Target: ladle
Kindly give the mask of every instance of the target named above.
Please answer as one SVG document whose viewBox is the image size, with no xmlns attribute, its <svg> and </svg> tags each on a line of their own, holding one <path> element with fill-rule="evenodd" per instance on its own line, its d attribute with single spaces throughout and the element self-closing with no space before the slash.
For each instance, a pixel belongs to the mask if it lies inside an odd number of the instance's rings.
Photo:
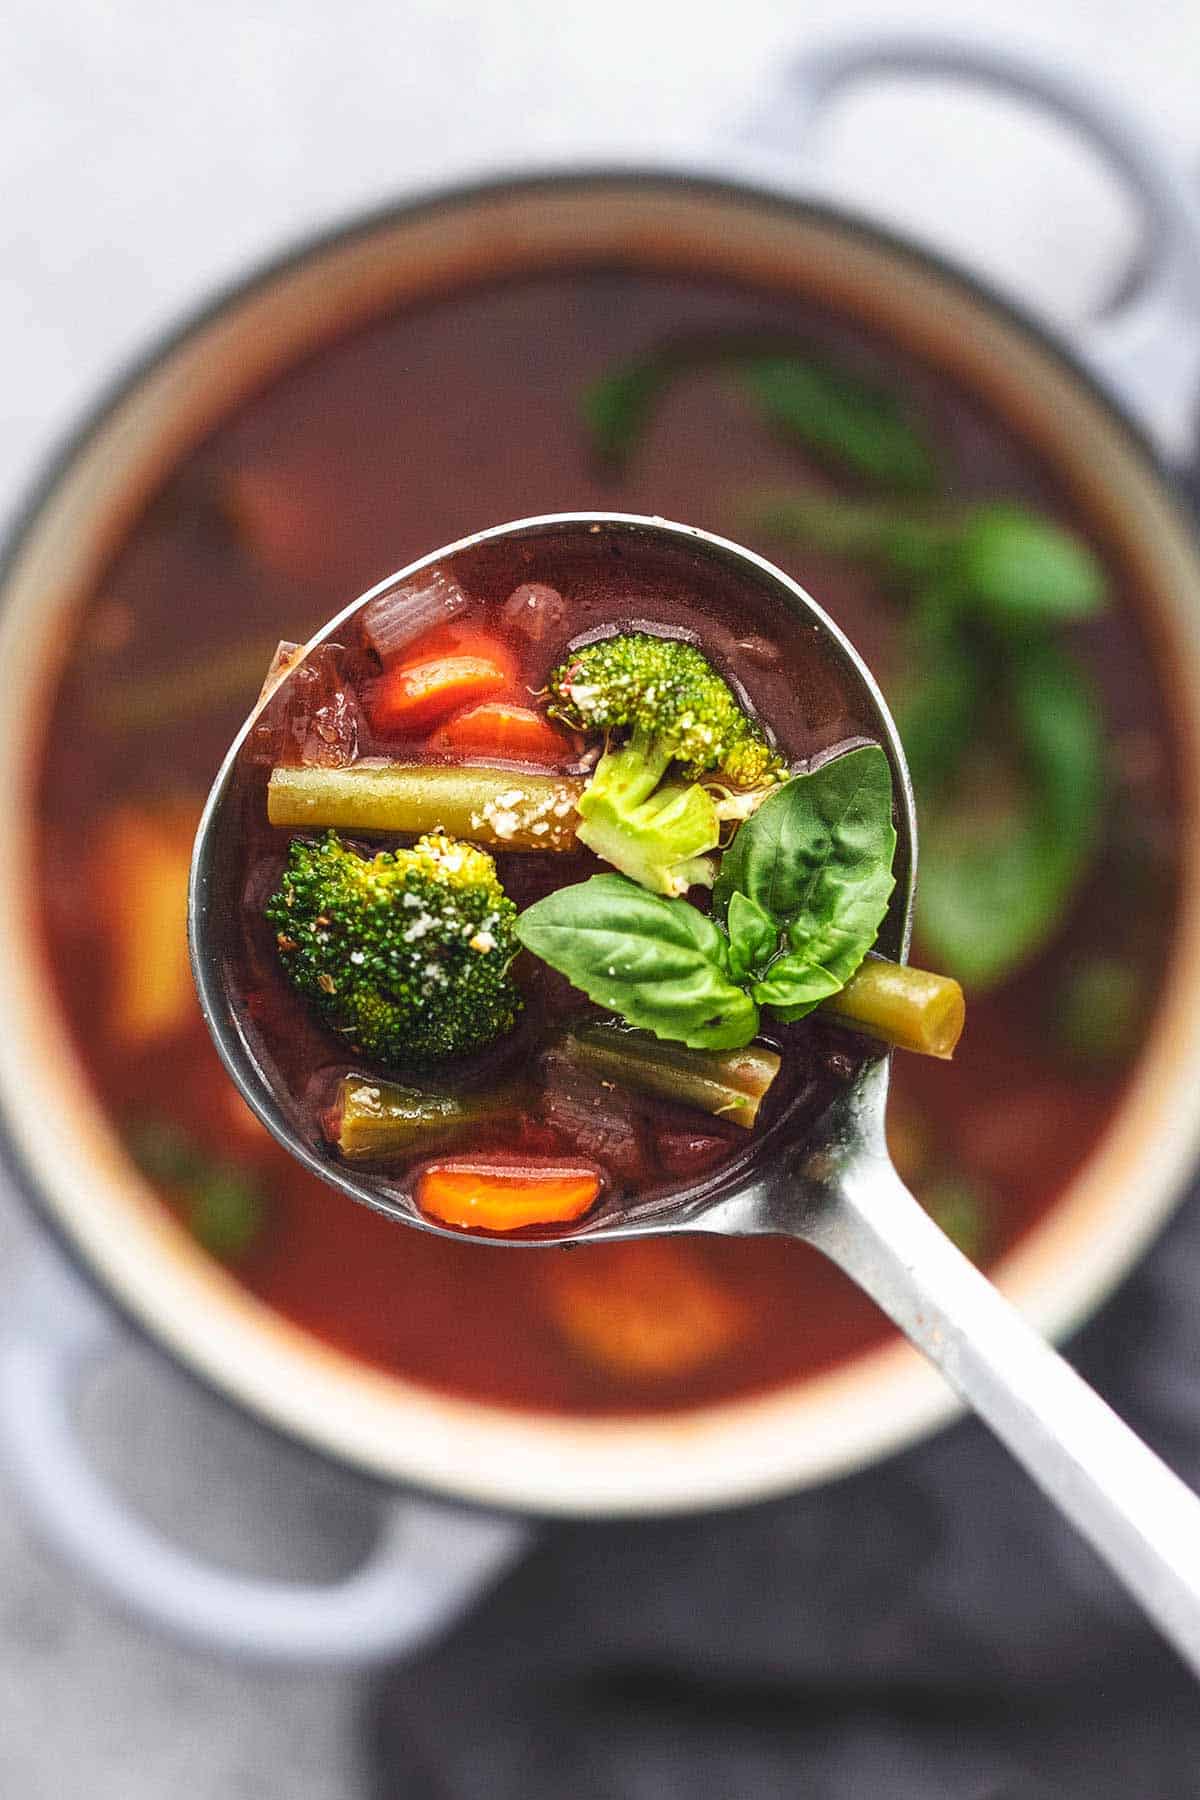
<svg viewBox="0 0 1200 1800">
<path fill-rule="evenodd" d="M 890 1059 L 874 1058 L 805 1136 L 752 1163 L 739 1183 L 631 1214 L 603 1210 L 570 1231 L 571 1242 L 590 1243 L 677 1232 L 793 1236 L 815 1246 L 864 1290 L 991 1428 L 1049 1497 L 1105 1560 L 1195 1672 L 1200 1674 L 1200 1502 L 954 1246 L 911 1195 L 892 1166 L 884 1137 Z M 892 765 L 898 837 L 896 894 L 879 942 L 884 952 L 903 959 L 910 936 L 916 860 L 916 824 L 911 780 L 896 727 L 871 673 L 838 627 L 797 583 L 758 556 L 719 537 L 681 525 L 626 515 L 556 514 L 491 528 L 424 558 L 370 590 L 323 629 L 308 650 L 334 635 L 368 602 L 427 567 L 501 539 L 567 541 L 573 533 L 615 533 L 631 550 L 655 535 L 726 571 L 733 589 L 739 582 L 770 583 L 779 598 L 819 632 L 846 682 L 856 690 Z M 203 1014 L 228 1071 L 255 1113 L 297 1160 L 340 1191 L 412 1226 L 453 1236 L 366 1173 L 331 1163 L 295 1129 L 275 1097 L 243 1030 L 227 984 L 229 909 L 221 873 L 238 854 L 238 814 L 233 775 L 254 716 L 233 743 L 211 792 L 198 831 L 189 896 L 190 950 Z M 553 1237 L 481 1238 L 480 1255 L 564 1240 Z"/>
</svg>

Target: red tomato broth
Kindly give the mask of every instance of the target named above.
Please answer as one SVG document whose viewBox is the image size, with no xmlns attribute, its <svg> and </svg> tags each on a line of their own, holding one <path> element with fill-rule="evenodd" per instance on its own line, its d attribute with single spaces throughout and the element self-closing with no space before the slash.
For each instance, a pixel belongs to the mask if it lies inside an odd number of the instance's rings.
<svg viewBox="0 0 1200 1800">
<path fill-rule="evenodd" d="M 1103 544 L 1103 525 L 1077 519 L 1033 448 L 932 370 L 805 305 L 724 285 L 631 273 L 590 271 L 484 289 L 380 320 L 314 355 L 226 421 L 178 467 L 121 548 L 86 611 L 49 726 L 42 782 L 46 924 L 62 1004 L 101 1100 L 120 1124 L 151 1112 L 182 1120 L 213 1151 L 230 1151 L 227 1088 L 195 1011 L 171 1038 L 133 1052 L 106 1039 L 105 934 L 74 875 L 108 807 L 184 793 L 196 805 L 255 688 L 165 720 L 153 734 L 112 724 L 132 677 L 165 674 L 254 634 L 301 638 L 387 567 L 493 519 L 582 506 L 662 513 L 741 537 L 730 500 L 749 487 L 824 480 L 740 411 L 720 378 L 689 379 L 660 411 L 627 475 L 607 480 L 589 463 L 577 415 L 577 392 L 607 366 L 675 331 L 725 328 L 802 331 L 852 362 L 876 356 L 929 420 L 963 497 L 996 493 L 1035 500 Z M 817 1256 L 789 1243 L 702 1243 L 688 1247 L 749 1321 L 732 1347 L 672 1378 L 622 1379 L 568 1347 L 541 1298 L 550 1251 L 489 1252 L 392 1227 L 307 1178 L 267 1138 L 236 1149 L 261 1177 L 270 1199 L 268 1228 L 238 1267 L 246 1286 L 330 1343 L 407 1378 L 504 1404 L 594 1413 L 680 1409 L 773 1386 L 829 1365 L 883 1337 L 876 1312 Z M 949 1069 L 896 1058 L 897 1104 L 920 1111 L 930 1168 L 948 1161 L 986 1182 L 993 1204 L 987 1255 L 999 1254 L 1048 1208 L 1094 1147 L 1122 1093 L 1129 1063 L 1086 1077 L 1061 1062 L 1045 1031 L 1047 979 L 1065 951 L 1118 942 L 1137 957 L 1149 999 L 1161 983 L 1176 903 L 1172 834 L 1176 784 L 1148 636 L 1115 571 L 1116 604 L 1075 635 L 1075 647 L 1101 681 L 1112 738 L 1143 761 L 1132 790 L 1154 851 L 1151 882 L 1132 903 L 1102 857 L 1059 940 L 1015 981 L 973 1004 L 959 1061 Z M 794 570 L 847 630 L 886 682 L 896 669 L 895 616 L 872 581 L 854 569 L 757 545 Z M 285 494 L 307 529 L 264 527 L 273 494 Z M 262 475 L 253 507 L 229 505 L 228 485 Z"/>
</svg>

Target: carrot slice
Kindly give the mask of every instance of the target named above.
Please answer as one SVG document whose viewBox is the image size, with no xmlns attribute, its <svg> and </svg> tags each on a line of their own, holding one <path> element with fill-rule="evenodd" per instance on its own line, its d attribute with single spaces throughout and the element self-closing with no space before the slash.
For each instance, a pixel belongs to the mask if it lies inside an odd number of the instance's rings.
<svg viewBox="0 0 1200 1800">
<path fill-rule="evenodd" d="M 189 1028 L 195 1011 L 195 996 L 187 954 L 186 933 L 188 875 L 199 805 L 183 799 L 151 806 L 117 805 L 100 823 L 89 864 L 86 892 L 107 935 L 105 957 L 113 984 L 104 1022 L 115 1046 L 127 1053 L 143 1050 Z"/>
<path fill-rule="evenodd" d="M 511 689 L 517 673 L 515 660 L 503 641 L 469 621 L 453 619 L 449 623 L 438 625 L 423 632 L 409 644 L 403 652 L 383 659 L 385 674 L 393 674 L 397 669 L 453 657 L 475 657 L 488 662 L 503 671 Z"/>
<path fill-rule="evenodd" d="M 419 1176 L 415 1197 L 422 1211 L 449 1225 L 503 1232 L 530 1225 L 566 1222 L 582 1216 L 595 1201 L 601 1188 L 597 1171 L 584 1165 L 536 1165 L 506 1166 L 458 1159 L 427 1164 Z"/>
<path fill-rule="evenodd" d="M 541 715 L 530 708 L 501 700 L 492 700 L 475 706 L 451 718 L 437 735 L 437 746 L 487 752 L 493 756 L 519 761 L 558 762 L 569 760 L 573 753 L 571 743 Z"/>
<path fill-rule="evenodd" d="M 458 710 L 500 692 L 508 683 L 507 673 L 494 659 L 472 654 L 454 654 L 389 669 L 372 684 L 367 695 L 367 707 L 373 726 L 381 732 L 415 733 Z"/>
<path fill-rule="evenodd" d="M 665 1382 L 682 1379 L 723 1355 L 752 1329 L 753 1321 L 746 1300 L 727 1285 L 700 1246 L 680 1239 L 648 1238 L 590 1248 L 586 1256 L 550 1257 L 541 1272 L 549 1315 L 566 1343 L 585 1361 L 626 1381 Z"/>
</svg>

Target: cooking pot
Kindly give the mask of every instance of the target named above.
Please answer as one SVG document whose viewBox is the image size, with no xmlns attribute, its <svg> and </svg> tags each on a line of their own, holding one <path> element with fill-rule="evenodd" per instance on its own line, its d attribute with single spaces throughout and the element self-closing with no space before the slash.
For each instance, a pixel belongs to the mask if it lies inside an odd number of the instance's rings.
<svg viewBox="0 0 1200 1800">
<path fill-rule="evenodd" d="M 194 1642 L 277 1660 L 367 1661 L 409 1650 L 446 1626 L 526 1548 L 537 1515 L 644 1515 L 727 1506 L 825 1480 L 885 1455 L 951 1417 L 956 1403 L 935 1374 L 898 1342 L 766 1397 L 633 1420 L 541 1417 L 445 1396 L 354 1362 L 283 1321 L 204 1257 L 137 1180 L 87 1085 L 56 1007 L 28 871 L 35 852 L 32 799 L 45 706 L 72 610 L 170 462 L 249 392 L 326 340 L 385 308 L 488 275 L 624 259 L 807 291 L 930 359 L 1034 436 L 1088 513 L 1103 515 L 1153 614 L 1183 788 L 1185 904 L 1168 993 L 1111 1129 L 1054 1209 L 994 1271 L 999 1285 L 1050 1335 L 1068 1332 L 1109 1293 L 1182 1194 L 1200 1139 L 1200 553 L 1169 473 L 1188 453 L 1200 364 L 1200 226 L 1188 192 L 1135 126 L 1100 97 L 1022 58 L 911 39 L 859 42 L 805 58 L 766 125 L 786 149 L 831 93 L 870 73 L 948 73 L 1030 97 L 1078 129 L 1130 185 L 1145 214 L 1144 255 L 1135 291 L 1073 344 L 960 271 L 819 200 L 791 162 L 754 148 L 725 151 L 716 166 L 579 169 L 489 181 L 410 201 L 314 244 L 225 295 L 124 380 L 63 454 L 17 526 L 0 578 L 0 656 L 7 676 L 0 724 L 0 1013 L 0 1108 L 10 1168 L 58 1240 L 36 1260 L 0 1338 L 0 1448 L 36 1522 L 55 1547 L 128 1606 Z M 364 1566 L 327 1587 L 260 1581 L 207 1566 L 135 1517 L 93 1470 L 77 1438 L 73 1405 L 85 1372 L 119 1345 L 131 1323 L 256 1419 L 380 1482 L 382 1525 Z"/>
</svg>

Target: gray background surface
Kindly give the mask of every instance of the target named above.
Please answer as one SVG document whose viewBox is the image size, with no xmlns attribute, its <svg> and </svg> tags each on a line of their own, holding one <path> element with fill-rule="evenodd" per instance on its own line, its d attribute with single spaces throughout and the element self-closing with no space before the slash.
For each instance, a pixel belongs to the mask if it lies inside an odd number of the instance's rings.
<svg viewBox="0 0 1200 1800">
<path fill-rule="evenodd" d="M 756 116 L 791 51 L 859 23 L 989 30 L 996 10 L 978 0 L 933 0 L 921 6 L 863 1 L 612 4 L 596 10 L 554 0 L 274 5 L 215 0 L 202 7 L 108 0 L 9 0 L 0 24 L 0 339 L 6 350 L 0 400 L 0 509 L 10 511 L 56 441 L 114 372 L 209 290 L 303 234 L 411 187 L 488 165 L 558 160 L 588 149 L 705 145 Z M 325 1800 L 364 1792 L 356 1679 L 240 1671 L 148 1638 L 42 1558 L 24 1521 L 0 1504 L 0 1794 L 7 1800 L 185 1798 Z M 872 94 L 833 115 L 818 139 L 826 189 L 937 234 L 947 246 L 1006 276 L 1064 320 L 1081 316 L 1120 274 L 1135 237 L 1127 207 L 1073 143 L 995 103 L 924 87 Z M 328 1574 L 352 1561 L 368 1527 L 367 1500 L 339 1479 L 281 1451 L 137 1350 L 106 1374 L 87 1411 L 98 1458 L 154 1518 L 228 1562 L 265 1571 Z M 1119 87 L 1184 166 L 1200 152 L 1195 102 L 1200 16 L 1185 0 L 1046 0 L 1006 36 Z M 19 1278 L 33 1231 L 19 1203 L 0 1193 L 0 1306 Z"/>
</svg>

